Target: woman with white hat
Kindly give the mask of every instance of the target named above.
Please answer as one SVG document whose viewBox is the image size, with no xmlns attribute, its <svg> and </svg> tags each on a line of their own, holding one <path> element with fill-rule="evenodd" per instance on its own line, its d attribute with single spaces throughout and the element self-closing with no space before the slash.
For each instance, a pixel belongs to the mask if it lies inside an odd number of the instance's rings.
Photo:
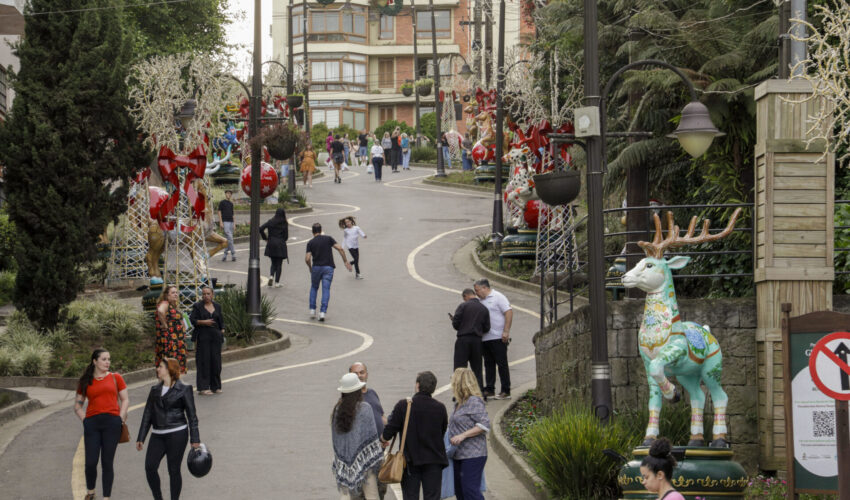
<svg viewBox="0 0 850 500">
<path fill-rule="evenodd" d="M 332 412 L 331 421 L 334 458 L 332 468 L 342 500 L 364 497 L 368 500 L 378 500 L 377 473 L 383 461 L 382 446 L 379 442 L 372 409 L 367 403 L 362 402 L 362 392 L 365 382 L 361 382 L 356 373 L 347 373 L 341 378 L 338 390 L 341 395 Z"/>
</svg>

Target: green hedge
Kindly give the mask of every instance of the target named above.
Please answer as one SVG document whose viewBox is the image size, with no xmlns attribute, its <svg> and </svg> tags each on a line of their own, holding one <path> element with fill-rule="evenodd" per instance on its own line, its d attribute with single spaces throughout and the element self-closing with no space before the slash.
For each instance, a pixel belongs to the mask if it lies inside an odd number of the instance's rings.
<svg viewBox="0 0 850 500">
<path fill-rule="evenodd" d="M 411 162 L 416 163 L 436 163 L 436 159 L 437 155 L 436 148 L 429 146 L 421 146 L 417 147 L 415 146 L 411 148 Z"/>
</svg>

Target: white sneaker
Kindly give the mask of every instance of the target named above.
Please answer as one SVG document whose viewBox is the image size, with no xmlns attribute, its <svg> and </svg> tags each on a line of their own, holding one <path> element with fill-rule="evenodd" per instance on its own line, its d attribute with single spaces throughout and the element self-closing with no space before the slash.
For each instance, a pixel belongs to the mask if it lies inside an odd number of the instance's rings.
<svg viewBox="0 0 850 500">
<path fill-rule="evenodd" d="M 325 320 L 325 312 L 320 312 L 319 315 L 319 321 L 324 322 Z"/>
<path fill-rule="evenodd" d="M 281 283 L 278 282 L 274 284 L 274 288 L 280 288 L 282 287 Z"/>
<path fill-rule="evenodd" d="M 362 274 L 357 273 L 355 276 L 356 279 L 363 279 L 363 278 Z"/>
<path fill-rule="evenodd" d="M 311 320 L 316 318 L 316 310 L 314 309 L 310 309 L 309 312 Z"/>
</svg>

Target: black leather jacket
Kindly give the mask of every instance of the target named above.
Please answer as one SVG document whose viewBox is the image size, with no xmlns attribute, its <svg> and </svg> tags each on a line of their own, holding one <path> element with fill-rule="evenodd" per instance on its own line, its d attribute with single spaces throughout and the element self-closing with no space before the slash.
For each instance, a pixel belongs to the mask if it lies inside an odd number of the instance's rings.
<svg viewBox="0 0 850 500">
<path fill-rule="evenodd" d="M 164 430 L 188 424 L 191 443 L 199 443 L 198 421 L 195 409 L 192 386 L 184 384 L 178 380 L 164 396 L 161 395 L 163 382 L 152 387 L 147 400 L 139 430 L 137 441 L 143 443 L 151 426 L 157 430 Z"/>
</svg>

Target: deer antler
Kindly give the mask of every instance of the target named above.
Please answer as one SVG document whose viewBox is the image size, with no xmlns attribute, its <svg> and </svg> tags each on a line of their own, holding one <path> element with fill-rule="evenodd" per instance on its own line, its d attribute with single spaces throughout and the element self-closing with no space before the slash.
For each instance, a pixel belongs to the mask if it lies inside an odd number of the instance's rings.
<svg viewBox="0 0 850 500">
<path fill-rule="evenodd" d="M 693 237 L 697 220 L 696 216 L 691 218 L 686 234 L 682 237 L 679 236 L 680 228 L 675 225 L 672 212 L 668 211 L 666 215 L 668 229 L 666 238 L 662 238 L 661 220 L 657 214 L 652 214 L 656 231 L 652 242 L 639 241 L 638 245 L 643 249 L 648 257 L 661 258 L 667 248 L 672 248 L 714 241 L 724 238 L 732 232 L 737 219 L 741 212 L 741 208 L 737 208 L 733 213 L 729 222 L 722 232 L 714 234 L 709 234 L 710 220 L 704 220 L 700 236 Z"/>
</svg>

